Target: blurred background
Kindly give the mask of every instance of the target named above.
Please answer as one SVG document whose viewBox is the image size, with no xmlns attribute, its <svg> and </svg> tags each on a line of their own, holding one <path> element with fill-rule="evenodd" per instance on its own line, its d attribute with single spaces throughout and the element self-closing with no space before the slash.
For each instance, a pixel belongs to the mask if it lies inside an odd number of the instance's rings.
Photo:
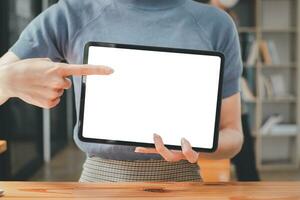
<svg viewBox="0 0 300 200">
<path fill-rule="evenodd" d="M 233 179 L 244 181 L 258 180 L 267 181 L 276 180 L 281 181 L 300 180 L 299 162 L 300 158 L 300 86 L 298 80 L 300 80 L 300 14 L 300 2 L 296 0 L 242 0 L 234 7 L 226 10 L 232 17 L 236 24 L 240 37 L 241 49 L 244 66 L 243 78 L 241 82 L 243 102 L 243 113 L 242 118 L 245 137 L 245 143 L 241 152 L 232 161 L 232 171 Z M 0 140 L 7 141 L 7 150 L 0 154 L 0 180 L 77 181 L 80 175 L 85 156 L 74 144 L 72 137 L 75 120 L 75 111 L 73 99 L 73 91 L 69 90 L 64 96 L 59 106 L 49 111 L 28 105 L 17 99 L 12 99 L 0 107 Z M 0 0 L 0 56 L 2 56 L 17 39 L 21 32 L 31 20 L 58 0 Z M 204 0 L 200 2 L 208 3 Z"/>
</svg>

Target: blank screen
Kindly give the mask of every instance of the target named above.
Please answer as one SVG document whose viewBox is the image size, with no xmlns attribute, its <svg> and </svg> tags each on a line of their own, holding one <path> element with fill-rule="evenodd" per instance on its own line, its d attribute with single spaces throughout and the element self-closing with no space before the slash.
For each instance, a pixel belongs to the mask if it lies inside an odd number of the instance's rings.
<svg viewBox="0 0 300 200">
<path fill-rule="evenodd" d="M 211 149 L 213 146 L 215 127 L 220 73 L 221 67 L 221 58 L 217 56 L 142 50 L 93 46 L 89 47 L 88 64 L 101 65 L 105 65 L 114 68 L 114 74 L 107 76 L 87 76 L 86 81 L 86 86 L 83 129 L 82 130 L 82 137 L 87 138 L 144 143 L 153 143 L 153 133 L 161 135 L 166 145 L 180 145 L 181 138 L 183 137 L 190 141 L 193 147 L 200 148 Z"/>
</svg>

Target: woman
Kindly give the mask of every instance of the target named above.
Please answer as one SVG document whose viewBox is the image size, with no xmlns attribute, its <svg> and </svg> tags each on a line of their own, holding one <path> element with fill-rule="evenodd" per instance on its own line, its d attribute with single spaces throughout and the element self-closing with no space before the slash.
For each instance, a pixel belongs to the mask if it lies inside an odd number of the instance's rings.
<svg viewBox="0 0 300 200">
<path fill-rule="evenodd" d="M 80 181 L 86 182 L 115 181 L 200 181 L 199 169 L 197 163 L 198 158 L 211 159 L 221 159 L 230 158 L 239 153 L 243 140 L 240 118 L 240 106 L 239 79 L 242 67 L 238 37 L 234 24 L 227 14 L 213 7 L 189 0 L 62 0 L 37 17 L 24 31 L 8 53 L 1 58 L 0 63 L 11 83 L 21 81 L 23 86 L 19 89 L 13 88 L 2 97 L 2 102 L 13 96 L 20 97 L 29 103 L 43 107 L 51 107 L 57 104 L 64 88 L 69 88 L 70 84 L 66 77 L 73 73 L 58 73 L 54 76 L 48 72 L 59 68 L 59 64 L 52 62 L 66 61 L 70 64 L 79 64 L 83 62 L 83 47 L 89 41 L 96 41 L 192 49 L 210 50 L 223 52 L 226 58 L 223 88 L 223 98 L 221 112 L 219 146 L 215 153 L 198 153 L 193 151 L 188 141 L 182 140 L 182 151 L 171 151 L 164 146 L 162 138 L 158 135 L 154 135 L 155 149 L 146 148 L 86 143 L 80 141 L 77 136 L 78 123 L 74 130 L 74 139 L 76 143 L 87 155 Z M 75 99 L 78 119 L 80 91 L 80 76 L 74 76 Z M 44 81 L 49 82 L 48 86 L 51 90 L 50 94 L 44 92 L 45 86 Z M 0 83 L 2 92 L 7 84 Z M 65 64 L 63 68 L 71 68 L 74 66 Z M 40 59 L 45 57 L 49 57 L 52 61 Z M 61 85 L 54 82 L 59 79 L 60 79 Z M 106 68 L 107 73 L 112 72 Z M 33 85 L 37 87 L 32 91 Z M 32 60 L 28 58 L 37 58 Z"/>
</svg>

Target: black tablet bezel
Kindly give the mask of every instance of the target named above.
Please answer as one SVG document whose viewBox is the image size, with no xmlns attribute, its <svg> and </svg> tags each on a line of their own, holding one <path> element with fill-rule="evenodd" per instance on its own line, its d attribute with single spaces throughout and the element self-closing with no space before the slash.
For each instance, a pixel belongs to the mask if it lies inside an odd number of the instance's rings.
<svg viewBox="0 0 300 200">
<path fill-rule="evenodd" d="M 214 133 L 213 147 L 211 149 L 203 148 L 193 147 L 194 150 L 200 152 L 215 152 L 218 146 L 219 131 L 220 117 L 220 113 L 222 98 L 222 90 L 224 69 L 224 65 L 225 57 L 221 52 L 207 51 L 191 49 L 185 49 L 164 47 L 148 46 L 135 45 L 127 44 L 123 44 L 100 42 L 89 42 L 85 45 L 84 52 L 84 64 L 88 63 L 89 48 L 93 46 L 117 48 L 154 51 L 192 54 L 213 56 L 217 56 L 221 58 L 221 65 L 219 77 L 218 96 L 216 109 L 216 113 Z M 86 76 L 82 76 L 81 83 L 81 97 L 80 101 L 79 122 L 79 128 L 78 135 L 80 140 L 84 142 L 98 143 L 120 145 L 132 146 L 147 147 L 153 148 L 155 147 L 153 143 L 143 143 L 127 141 L 120 141 L 101 139 L 89 138 L 85 138 L 82 134 L 84 118 L 85 93 L 86 89 Z M 181 150 L 181 146 L 173 145 L 166 145 L 167 148 L 175 150 Z"/>
</svg>

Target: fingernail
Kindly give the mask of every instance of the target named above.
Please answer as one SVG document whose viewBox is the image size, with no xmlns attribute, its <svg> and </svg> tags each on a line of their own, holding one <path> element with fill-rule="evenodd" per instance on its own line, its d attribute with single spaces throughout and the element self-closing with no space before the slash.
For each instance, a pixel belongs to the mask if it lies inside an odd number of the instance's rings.
<svg viewBox="0 0 300 200">
<path fill-rule="evenodd" d="M 188 141 L 184 138 L 182 138 L 181 141 L 182 144 L 186 144 L 187 142 Z"/>
<path fill-rule="evenodd" d="M 108 67 L 107 66 L 106 71 L 109 75 L 110 74 L 114 72 L 114 70 L 112 68 Z"/>
<path fill-rule="evenodd" d="M 159 135 L 154 133 L 153 136 L 153 137 L 155 141 L 159 139 L 161 137 Z"/>
</svg>

